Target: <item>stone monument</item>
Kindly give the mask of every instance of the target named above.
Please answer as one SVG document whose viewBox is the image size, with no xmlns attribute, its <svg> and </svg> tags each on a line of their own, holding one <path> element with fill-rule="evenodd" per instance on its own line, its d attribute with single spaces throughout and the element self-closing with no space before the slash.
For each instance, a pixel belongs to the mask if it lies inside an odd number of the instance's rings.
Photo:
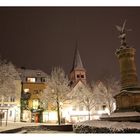
<svg viewBox="0 0 140 140">
<path fill-rule="evenodd" d="M 137 75 L 135 61 L 135 54 L 136 50 L 133 48 L 128 46 L 127 42 L 126 41 L 126 32 L 131 30 L 126 29 L 126 22 L 125 20 L 122 27 L 118 26 L 116 26 L 118 31 L 119 31 L 119 36 L 121 43 L 121 45 L 119 49 L 117 49 L 115 53 L 119 61 L 120 69 L 120 73 L 121 89 L 119 93 L 115 96 L 116 102 L 116 109 L 114 113 L 113 113 L 109 116 L 105 116 L 101 117 L 101 120 L 116 121 L 129 121 L 140 122 L 140 88 Z"/>
<path fill-rule="evenodd" d="M 128 45 L 126 42 L 126 32 L 130 30 L 126 29 L 126 22 L 125 20 L 122 27 L 116 26 L 120 34 L 119 37 L 121 41 L 121 45 L 119 49 L 116 50 L 116 55 L 119 61 L 120 68 L 120 72 L 121 88 L 120 93 L 115 96 L 117 108 L 116 107 L 116 112 L 129 111 L 140 111 L 140 88 L 137 75 L 135 61 L 135 54 L 136 50 L 133 48 L 128 46 Z"/>
</svg>

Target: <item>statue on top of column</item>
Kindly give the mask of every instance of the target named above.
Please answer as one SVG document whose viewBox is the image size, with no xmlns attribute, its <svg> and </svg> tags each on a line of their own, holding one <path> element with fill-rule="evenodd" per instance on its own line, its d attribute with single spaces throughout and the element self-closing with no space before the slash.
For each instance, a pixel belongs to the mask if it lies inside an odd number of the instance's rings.
<svg viewBox="0 0 140 140">
<path fill-rule="evenodd" d="M 121 40 L 121 47 L 128 47 L 126 41 L 126 31 L 133 31 L 130 29 L 126 29 L 126 20 L 125 20 L 122 26 L 123 27 L 116 25 L 117 30 L 120 32 L 119 37 Z"/>
</svg>

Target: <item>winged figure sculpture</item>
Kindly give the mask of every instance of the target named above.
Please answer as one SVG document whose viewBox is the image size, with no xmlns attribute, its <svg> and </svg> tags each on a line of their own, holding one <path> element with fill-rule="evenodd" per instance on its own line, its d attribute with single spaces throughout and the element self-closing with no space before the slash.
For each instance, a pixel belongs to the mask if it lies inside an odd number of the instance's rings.
<svg viewBox="0 0 140 140">
<path fill-rule="evenodd" d="M 121 37 L 121 44 L 122 46 L 126 46 L 126 31 L 133 31 L 130 29 L 126 29 L 126 20 L 125 20 L 122 26 L 123 27 L 116 25 L 116 29 L 120 32 L 119 37 L 120 39 Z"/>
</svg>

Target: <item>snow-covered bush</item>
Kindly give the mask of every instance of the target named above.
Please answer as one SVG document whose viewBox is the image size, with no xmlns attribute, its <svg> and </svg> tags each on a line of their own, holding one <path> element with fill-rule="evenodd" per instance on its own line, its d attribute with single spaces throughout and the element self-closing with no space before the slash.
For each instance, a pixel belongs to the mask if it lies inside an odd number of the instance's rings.
<svg viewBox="0 0 140 140">
<path fill-rule="evenodd" d="M 76 133 L 140 133 L 140 123 L 132 122 L 119 122 L 103 121 L 84 121 L 86 122 L 81 122 L 73 125 L 73 131 Z"/>
</svg>

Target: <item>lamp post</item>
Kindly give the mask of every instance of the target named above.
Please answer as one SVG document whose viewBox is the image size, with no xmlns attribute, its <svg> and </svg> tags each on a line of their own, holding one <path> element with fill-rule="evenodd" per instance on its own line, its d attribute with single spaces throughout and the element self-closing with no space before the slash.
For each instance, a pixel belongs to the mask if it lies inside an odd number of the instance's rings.
<svg viewBox="0 0 140 140">
<path fill-rule="evenodd" d="M 24 91 L 23 86 L 23 81 L 21 79 L 21 94 L 20 105 L 21 103 L 20 110 L 21 110 L 20 113 L 20 121 L 24 120 L 23 119 L 23 105 L 22 107 L 23 103 L 23 95 Z"/>
</svg>

